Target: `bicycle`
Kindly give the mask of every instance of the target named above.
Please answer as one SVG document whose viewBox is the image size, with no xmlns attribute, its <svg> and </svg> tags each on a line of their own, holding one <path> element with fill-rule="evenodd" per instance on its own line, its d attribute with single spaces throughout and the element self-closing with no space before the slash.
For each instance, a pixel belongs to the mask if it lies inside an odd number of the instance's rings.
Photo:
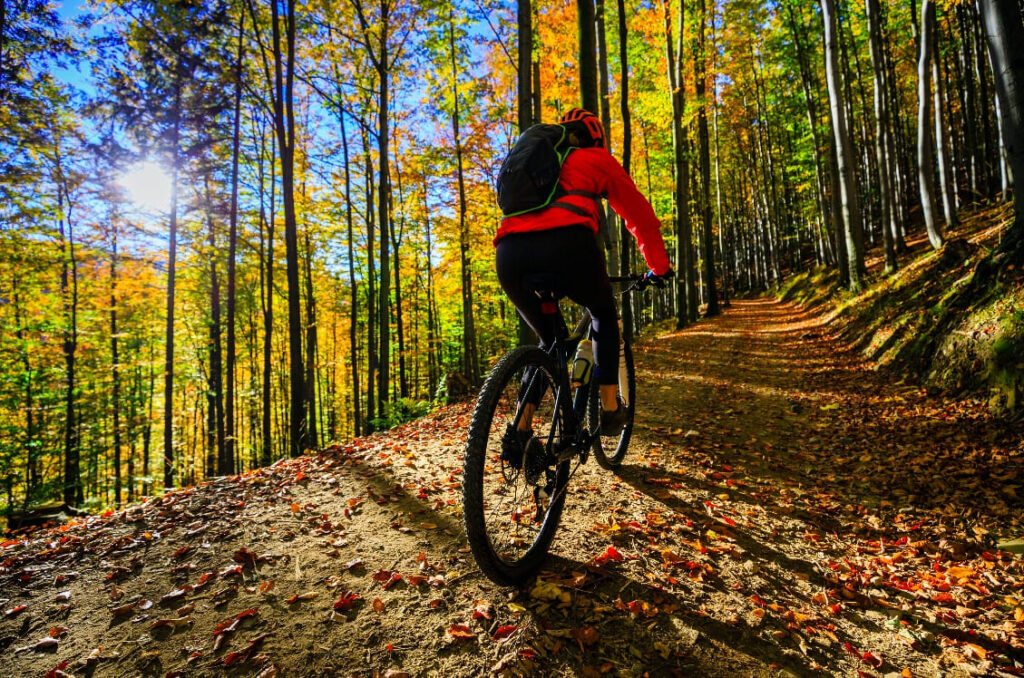
<svg viewBox="0 0 1024 678">
<path fill-rule="evenodd" d="M 519 585 L 529 578 L 542 564 L 558 527 L 570 478 L 588 459 L 591 451 L 601 468 L 614 469 L 621 464 L 631 440 L 635 410 L 635 377 L 631 344 L 624 340 L 620 347 L 619 392 L 626 411 L 626 422 L 616 438 L 600 435 L 600 401 L 597 381 L 584 374 L 574 390 L 569 371 L 579 343 L 589 336 L 591 317 L 587 310 L 570 333 L 549 280 L 527 281 L 541 299 L 543 313 L 554 323 L 555 339 L 547 350 L 536 346 L 521 346 L 505 354 L 491 370 L 479 393 L 470 426 L 464 458 L 463 483 L 464 522 L 470 549 L 483 574 L 502 585 Z M 651 281 L 640 274 L 610 278 L 613 283 L 632 283 L 621 295 L 647 288 Z M 532 405 L 533 435 L 516 433 L 520 421 Z"/>
</svg>

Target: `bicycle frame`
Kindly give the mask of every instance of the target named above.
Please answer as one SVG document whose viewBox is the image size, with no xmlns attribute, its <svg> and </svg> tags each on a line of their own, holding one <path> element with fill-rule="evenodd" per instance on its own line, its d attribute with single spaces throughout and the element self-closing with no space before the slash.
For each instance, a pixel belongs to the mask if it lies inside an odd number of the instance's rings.
<svg viewBox="0 0 1024 678">
<path fill-rule="evenodd" d="M 593 377 L 577 388 L 574 400 L 571 404 L 566 401 L 571 390 L 568 375 L 570 356 L 574 356 L 577 345 L 590 333 L 591 313 L 584 308 L 583 316 L 570 334 L 557 300 L 545 296 L 544 303 L 553 305 L 553 311 L 547 314 L 554 325 L 555 338 L 546 351 L 554 360 L 557 374 L 555 388 L 555 409 L 564 415 L 559 418 L 559 427 L 572 433 L 569 444 L 557 451 L 561 460 L 562 453 L 568 448 L 582 451 L 584 455 L 593 441 L 593 435 L 580 424 L 585 415 L 590 389 L 594 387 Z M 524 394 L 534 388 L 537 376 L 534 372 L 525 388 L 521 390 L 517 412 L 511 426 L 517 427 L 523 415 L 525 400 Z M 633 291 L 643 284 L 645 277 L 636 275 L 609 278 L 612 283 L 633 283 L 623 294 Z M 548 433 L 546 449 L 552 449 L 556 430 L 553 426 Z"/>
<path fill-rule="evenodd" d="M 549 314 L 554 325 L 555 338 L 546 351 L 554 360 L 557 373 L 555 387 L 555 410 L 563 415 L 559 417 L 559 427 L 563 433 L 572 432 L 569 438 L 572 442 L 558 450 L 559 456 L 568 448 L 586 450 L 592 442 L 590 434 L 581 427 L 582 414 L 586 405 L 586 398 L 583 394 L 589 395 L 590 383 L 582 384 L 576 389 L 576 397 L 572 405 L 567 401 L 571 388 L 568 376 L 570 361 L 579 343 L 590 333 L 591 314 L 585 309 L 582 317 L 571 333 L 556 302 L 551 302 L 556 304 L 554 312 Z M 523 415 L 525 402 L 524 394 L 536 387 L 537 373 L 534 373 L 520 395 L 516 415 L 512 423 L 512 427 L 517 427 Z M 549 430 L 545 447 L 550 450 L 554 443 L 556 427 Z"/>
</svg>

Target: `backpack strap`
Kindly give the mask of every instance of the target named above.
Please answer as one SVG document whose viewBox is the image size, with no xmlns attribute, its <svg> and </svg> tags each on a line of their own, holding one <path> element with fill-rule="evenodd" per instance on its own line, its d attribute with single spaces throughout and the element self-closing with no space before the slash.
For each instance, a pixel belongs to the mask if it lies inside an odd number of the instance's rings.
<svg viewBox="0 0 1024 678">
<path fill-rule="evenodd" d="M 582 208 L 572 203 L 561 201 L 556 201 L 549 204 L 548 207 L 560 207 L 583 217 L 592 218 L 595 216 Z"/>
<path fill-rule="evenodd" d="M 593 219 L 594 215 L 579 206 L 572 203 L 557 199 L 566 196 L 575 196 L 584 197 L 596 201 L 604 196 L 587 191 L 579 190 L 562 190 L 560 186 L 556 194 L 556 200 L 550 203 L 547 207 L 560 207 L 580 216 Z"/>
</svg>

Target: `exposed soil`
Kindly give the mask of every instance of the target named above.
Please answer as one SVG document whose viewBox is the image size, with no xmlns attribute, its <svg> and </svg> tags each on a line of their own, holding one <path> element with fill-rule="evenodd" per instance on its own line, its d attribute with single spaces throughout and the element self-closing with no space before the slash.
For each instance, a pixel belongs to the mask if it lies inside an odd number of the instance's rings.
<svg viewBox="0 0 1024 678">
<path fill-rule="evenodd" d="M 649 337 L 637 347 L 639 410 L 634 446 L 617 476 L 591 462 L 577 472 L 547 569 L 523 591 L 494 586 L 477 572 L 461 533 L 461 451 L 472 405 L 452 406 L 427 419 L 252 473 L 170 493 L 140 506 L 5 542 L 0 555 L 0 675 L 39 676 L 56 667 L 72 675 L 423 675 L 427 676 L 518 675 L 898 676 L 1023 675 L 1024 573 L 1020 557 L 995 549 L 996 538 L 1021 534 L 1022 436 L 975 404 L 927 397 L 919 388 L 895 384 L 838 341 L 819 314 L 776 301 L 735 301 L 723 315 L 678 332 Z"/>
</svg>

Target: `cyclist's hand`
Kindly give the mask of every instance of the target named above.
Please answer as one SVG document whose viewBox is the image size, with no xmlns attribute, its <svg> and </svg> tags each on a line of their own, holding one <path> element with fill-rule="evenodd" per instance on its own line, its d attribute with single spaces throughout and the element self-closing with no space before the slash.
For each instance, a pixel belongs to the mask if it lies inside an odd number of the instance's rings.
<svg viewBox="0 0 1024 678">
<path fill-rule="evenodd" d="M 652 271 L 648 271 L 644 276 L 644 286 L 648 286 L 652 285 L 660 289 L 664 289 L 667 286 L 669 279 L 673 278 L 675 274 L 671 267 L 667 272 L 661 275 L 656 274 Z"/>
</svg>

